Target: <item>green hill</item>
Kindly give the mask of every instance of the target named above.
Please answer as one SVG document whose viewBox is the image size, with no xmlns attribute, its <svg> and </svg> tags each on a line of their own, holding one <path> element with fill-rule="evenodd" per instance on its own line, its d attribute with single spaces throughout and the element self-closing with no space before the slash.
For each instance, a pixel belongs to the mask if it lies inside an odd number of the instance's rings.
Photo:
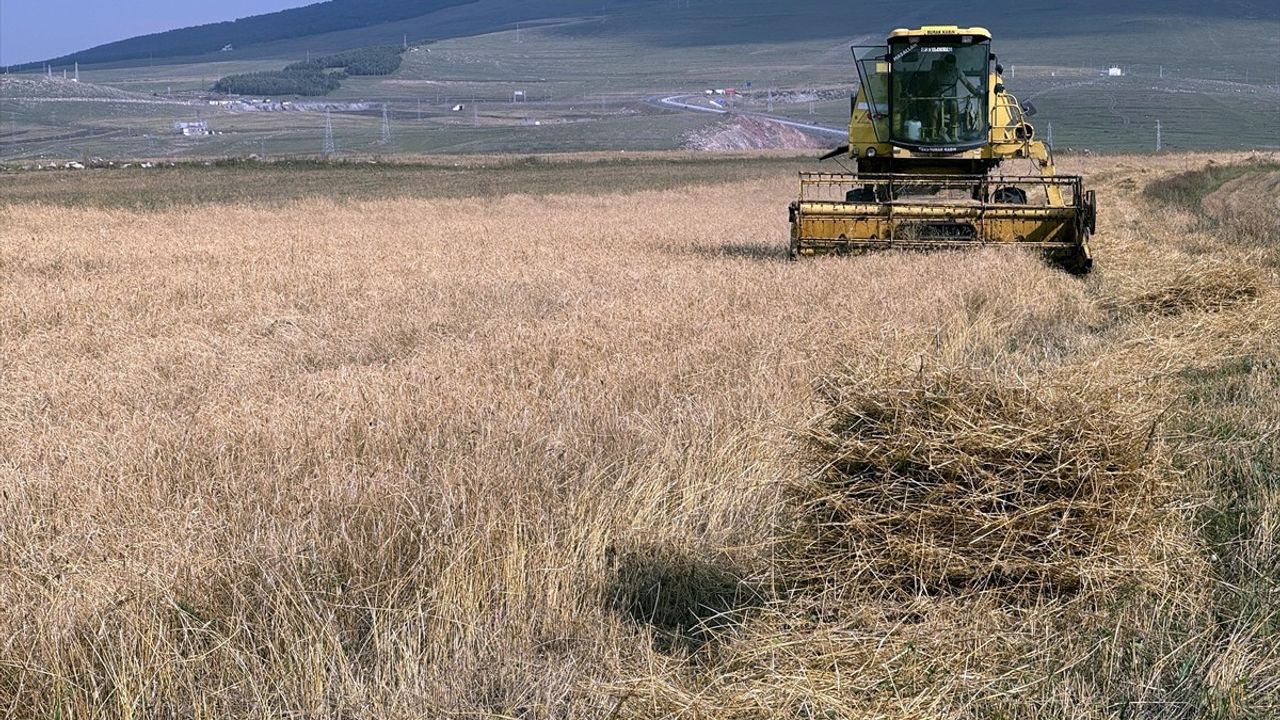
<svg viewBox="0 0 1280 720">
<path fill-rule="evenodd" d="M 568 18 L 598 16 L 611 22 L 568 26 L 558 31 L 566 38 L 597 36 L 640 38 L 658 48 L 840 40 L 879 34 L 893 27 L 925 23 L 983 24 L 1002 37 L 1047 43 L 1047 49 L 1069 45 L 1098 62 L 1142 62 L 1154 45 L 1181 57 L 1185 63 L 1218 64 L 1242 58 L 1275 57 L 1274 23 L 1280 23 L 1280 5 L 1256 0 L 1234 0 L 1208 3 L 1178 0 L 1155 5 L 1135 0 L 1088 0 L 1076 3 L 1029 0 L 1014 7 L 995 0 L 975 0 L 958 9 L 954 3 L 922 2 L 910 5 L 880 0 L 839 7 L 825 0 L 802 0 L 781 4 L 767 0 L 615 0 L 603 4 L 595 0 L 331 0 L 319 4 L 230 21 L 135 37 L 13 69 L 25 70 L 76 63 L 83 65 L 200 58 L 282 57 L 301 45 L 331 52 L 403 40 L 437 40 L 511 29 L 518 23 L 551 22 Z M 1241 32 L 1239 40 L 1201 34 L 1206 26 L 1221 23 L 1235 24 Z M 1253 39 L 1271 38 L 1261 46 Z M 1106 58 L 1095 56 L 1104 47 Z M 234 52 L 219 52 L 229 45 Z"/>
<path fill-rule="evenodd" d="M 428 14 L 444 8 L 468 4 L 474 0 L 330 0 L 308 6 L 224 22 L 185 28 L 141 36 L 107 44 L 47 61 L 19 66 L 18 70 L 42 68 L 45 64 L 62 65 L 73 63 L 88 65 L 145 59 L 150 61 L 218 52 L 227 47 L 253 46 L 285 39 L 311 36 L 366 27 Z"/>
</svg>

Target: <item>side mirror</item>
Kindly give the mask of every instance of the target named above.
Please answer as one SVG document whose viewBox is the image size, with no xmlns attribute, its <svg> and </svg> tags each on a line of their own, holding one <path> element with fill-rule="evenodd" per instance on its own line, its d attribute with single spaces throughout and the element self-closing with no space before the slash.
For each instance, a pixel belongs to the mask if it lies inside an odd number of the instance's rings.
<svg viewBox="0 0 1280 720">
<path fill-rule="evenodd" d="M 1024 116 L 1029 118 L 1035 116 L 1038 111 L 1036 107 L 1030 101 L 1026 101 L 1021 104 L 1021 109 Z"/>
<path fill-rule="evenodd" d="M 997 83 L 994 87 L 996 94 L 1003 94 L 1006 89 L 1005 85 L 1002 83 Z"/>
<path fill-rule="evenodd" d="M 995 71 L 998 76 L 1002 76 L 1004 72 L 1003 64 L 997 64 L 995 67 Z"/>
</svg>

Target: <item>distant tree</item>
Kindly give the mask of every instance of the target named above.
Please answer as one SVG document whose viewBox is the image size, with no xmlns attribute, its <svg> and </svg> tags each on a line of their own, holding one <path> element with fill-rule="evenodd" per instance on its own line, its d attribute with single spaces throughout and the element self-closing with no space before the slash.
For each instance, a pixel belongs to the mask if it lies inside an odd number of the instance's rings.
<svg viewBox="0 0 1280 720">
<path fill-rule="evenodd" d="M 390 75 L 400 68 L 403 49 L 398 46 L 374 46 L 316 58 L 292 64 L 279 71 L 265 71 L 227 76 L 218 81 L 213 88 L 217 92 L 234 95 L 303 96 L 322 96 L 340 88 L 341 81 L 352 75 Z"/>
<path fill-rule="evenodd" d="M 236 95 L 297 96 L 320 96 L 328 94 L 339 87 L 344 76 L 342 73 L 328 73 L 321 71 L 306 71 L 284 70 L 238 74 L 222 78 L 213 88 L 217 92 Z"/>
<path fill-rule="evenodd" d="M 403 49 L 399 46 L 390 45 L 363 48 L 321 57 L 291 65 L 286 69 L 313 69 L 319 71 L 338 68 L 343 69 L 348 76 L 373 76 L 393 74 L 401 66 Z"/>
</svg>

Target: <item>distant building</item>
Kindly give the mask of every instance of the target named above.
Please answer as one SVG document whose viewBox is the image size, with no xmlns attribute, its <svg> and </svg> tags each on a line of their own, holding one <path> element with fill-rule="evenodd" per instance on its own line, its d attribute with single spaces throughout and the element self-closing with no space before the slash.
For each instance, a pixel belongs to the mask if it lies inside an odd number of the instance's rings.
<svg viewBox="0 0 1280 720">
<path fill-rule="evenodd" d="M 1108 74 L 1111 77 L 1122 77 L 1124 74 L 1123 69 L 1117 66 L 1109 67 Z"/>
<path fill-rule="evenodd" d="M 174 128 L 175 132 L 181 135 L 190 137 L 193 136 L 208 136 L 210 133 L 207 121 L 197 121 L 195 122 L 178 122 L 174 124 Z"/>
<path fill-rule="evenodd" d="M 234 50 L 234 45 L 229 43 L 222 48 L 221 47 L 221 52 L 230 52 Z"/>
</svg>

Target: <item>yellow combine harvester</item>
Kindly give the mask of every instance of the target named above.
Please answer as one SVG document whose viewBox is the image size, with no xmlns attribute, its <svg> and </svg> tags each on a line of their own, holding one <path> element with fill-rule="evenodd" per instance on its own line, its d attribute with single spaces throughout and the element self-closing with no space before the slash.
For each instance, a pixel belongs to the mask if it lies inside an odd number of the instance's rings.
<svg viewBox="0 0 1280 720">
<path fill-rule="evenodd" d="M 886 45 L 853 48 L 862 87 L 852 102 L 848 144 L 822 159 L 844 155 L 856 162 L 856 174 L 801 173 L 801 198 L 791 205 L 791 255 L 849 254 L 881 249 L 933 249 L 999 245 L 1036 249 L 1073 273 L 1087 273 L 1093 264 L 1088 241 L 1096 227 L 1095 193 L 1084 190 L 1081 177 L 1055 175 L 1051 149 L 1038 139 L 1027 120 L 1036 110 L 1007 93 L 987 29 L 950 26 L 929 26 L 892 31 Z M 1031 173 L 1007 174 L 1000 171 L 1003 162 L 1026 159 Z"/>
</svg>

